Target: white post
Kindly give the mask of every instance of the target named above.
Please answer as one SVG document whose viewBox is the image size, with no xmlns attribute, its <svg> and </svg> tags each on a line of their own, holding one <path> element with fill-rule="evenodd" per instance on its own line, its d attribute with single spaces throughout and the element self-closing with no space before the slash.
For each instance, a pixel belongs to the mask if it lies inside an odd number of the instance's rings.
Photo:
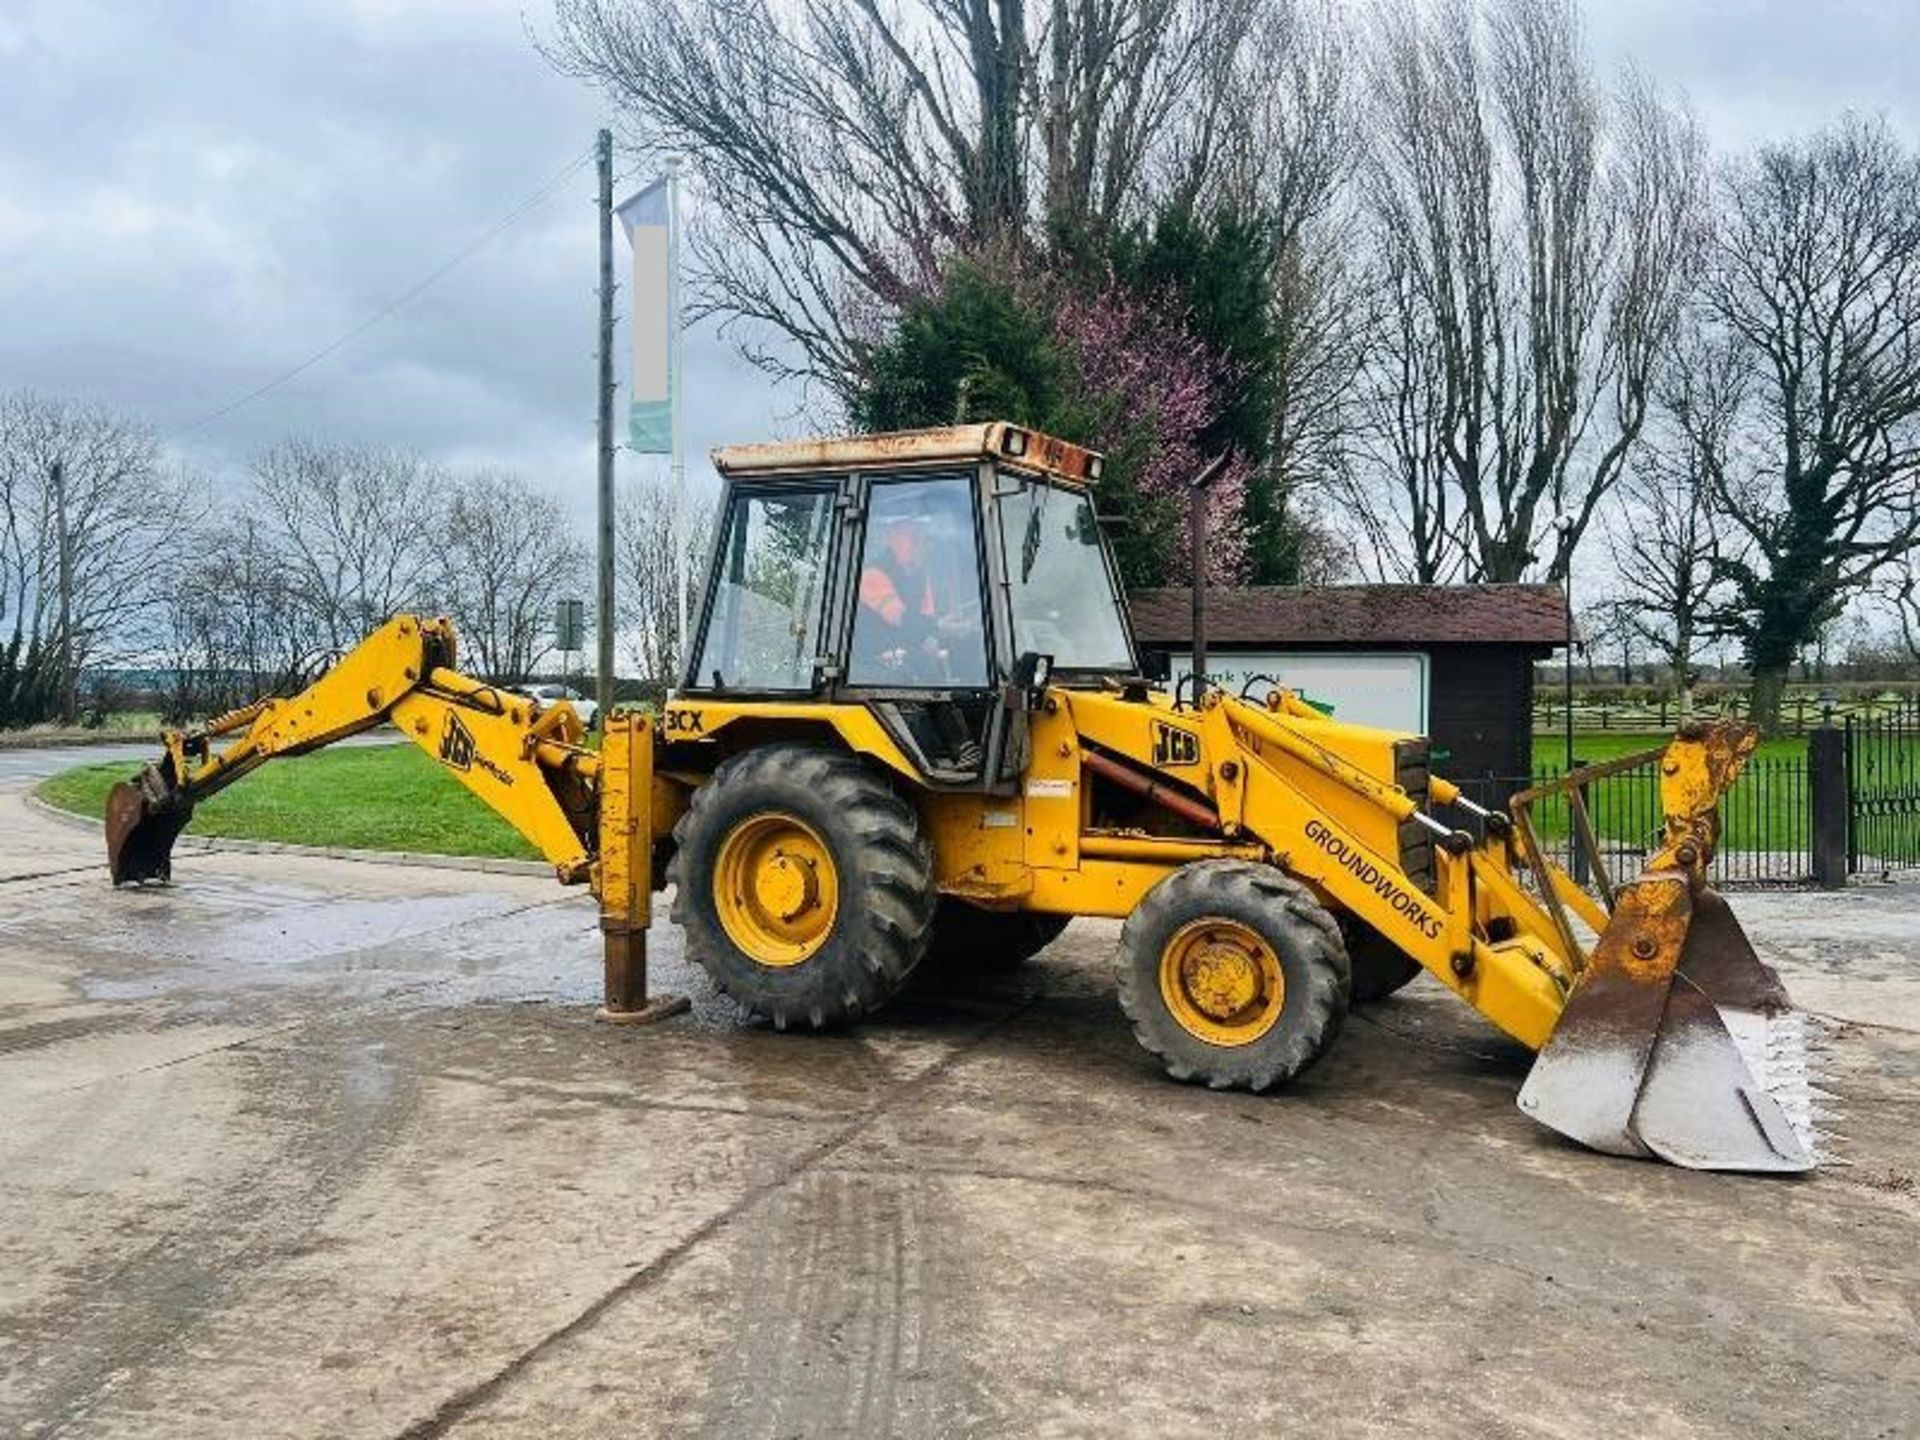
<svg viewBox="0 0 1920 1440">
<path fill-rule="evenodd" d="M 668 360 L 671 444 L 670 459 L 671 528 L 673 551 L 672 573 L 675 590 L 677 624 L 675 653 L 682 671 L 690 659 L 688 648 L 687 542 L 683 410 L 684 387 L 680 245 L 681 231 L 679 157 L 669 157 L 666 163 L 668 211 Z"/>
</svg>

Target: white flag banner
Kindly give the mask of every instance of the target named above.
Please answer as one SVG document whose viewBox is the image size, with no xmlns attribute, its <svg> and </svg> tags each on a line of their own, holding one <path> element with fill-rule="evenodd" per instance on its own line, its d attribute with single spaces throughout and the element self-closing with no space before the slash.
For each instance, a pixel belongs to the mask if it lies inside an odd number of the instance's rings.
<svg viewBox="0 0 1920 1440">
<path fill-rule="evenodd" d="M 672 374 L 670 336 L 670 223 L 669 182 L 663 177 L 616 208 L 631 246 L 633 262 L 631 302 L 634 351 L 630 387 L 630 447 L 638 453 L 669 454 L 672 446 L 672 399 L 679 378 Z"/>
</svg>

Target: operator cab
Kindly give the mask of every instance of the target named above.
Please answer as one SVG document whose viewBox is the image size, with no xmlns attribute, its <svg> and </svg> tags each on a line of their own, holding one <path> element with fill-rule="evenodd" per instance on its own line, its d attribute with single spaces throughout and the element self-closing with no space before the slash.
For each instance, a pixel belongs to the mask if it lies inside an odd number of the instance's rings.
<svg viewBox="0 0 1920 1440">
<path fill-rule="evenodd" d="M 1140 674 L 1118 577 L 1088 489 L 1104 468 L 1102 456 L 1036 432 L 999 422 L 916 432 L 722 448 L 713 458 L 726 483 L 715 551 L 682 694 L 740 699 L 865 705 L 936 786 L 996 789 L 1013 781 L 1025 759 L 1025 698 L 1040 682 L 1092 685 Z"/>
</svg>

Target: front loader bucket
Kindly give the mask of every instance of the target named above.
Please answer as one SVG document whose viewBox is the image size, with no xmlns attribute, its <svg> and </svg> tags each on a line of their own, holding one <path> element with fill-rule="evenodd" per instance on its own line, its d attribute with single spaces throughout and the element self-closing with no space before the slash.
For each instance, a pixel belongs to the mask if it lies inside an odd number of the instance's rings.
<svg viewBox="0 0 1920 1440">
<path fill-rule="evenodd" d="M 1776 973 L 1761 963 L 1723 897 L 1676 870 L 1649 873 L 1619 891 L 1612 916 L 1519 1095 L 1523 1112 L 1589 1147 L 1613 1154 L 1659 1158 L 1690 1169 L 1801 1173 L 1818 1161 L 1813 1089 L 1808 1081 L 1804 1043 L 1806 1017 L 1794 1013 Z"/>
<path fill-rule="evenodd" d="M 116 784 L 109 795 L 104 816 L 110 876 L 114 885 L 169 880 L 171 853 L 176 839 L 192 815 L 192 803 L 174 787 L 160 766 L 149 763 L 134 781 Z"/>
</svg>

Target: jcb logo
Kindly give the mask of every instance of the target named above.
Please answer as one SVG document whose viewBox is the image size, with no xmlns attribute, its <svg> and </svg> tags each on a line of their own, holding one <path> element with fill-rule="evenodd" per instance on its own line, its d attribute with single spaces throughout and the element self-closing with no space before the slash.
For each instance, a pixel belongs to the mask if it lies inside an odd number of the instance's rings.
<svg viewBox="0 0 1920 1440">
<path fill-rule="evenodd" d="M 507 788 L 514 785 L 514 776 L 478 750 L 474 736 L 457 714 L 449 711 L 439 750 L 439 758 L 452 769 L 465 772 L 476 766 Z"/>
<path fill-rule="evenodd" d="M 1165 768 L 1191 766 L 1199 763 L 1200 749 L 1198 737 L 1192 733 L 1156 720 L 1153 727 L 1152 761 L 1156 767 Z"/>
<path fill-rule="evenodd" d="M 703 734 L 703 719 L 702 712 L 691 709 L 669 708 L 665 713 L 665 728 L 669 734 Z"/>
<path fill-rule="evenodd" d="M 467 771 L 473 763 L 475 752 L 475 739 L 456 713 L 448 712 L 439 752 L 440 760 L 455 770 Z"/>
</svg>

